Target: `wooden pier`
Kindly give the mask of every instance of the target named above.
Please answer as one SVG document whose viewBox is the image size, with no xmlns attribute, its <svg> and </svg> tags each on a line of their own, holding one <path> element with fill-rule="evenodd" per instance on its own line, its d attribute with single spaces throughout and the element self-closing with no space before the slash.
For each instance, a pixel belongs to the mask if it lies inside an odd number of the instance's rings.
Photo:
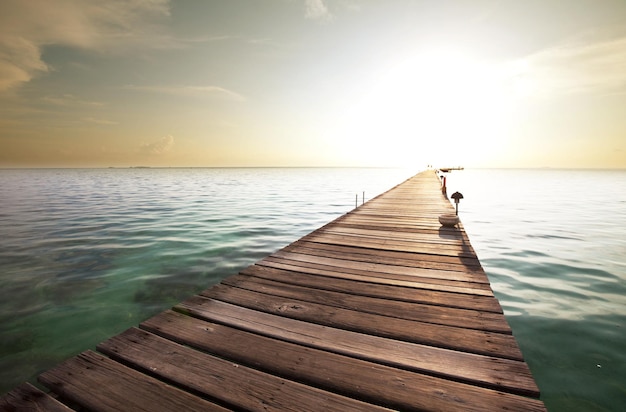
<svg viewBox="0 0 626 412">
<path fill-rule="evenodd" d="M 46 393 L 28 384 L 21 385 L 0 400 L 0 410 L 189 411 L 225 410 L 276 411 L 364 411 L 403 410 L 436 411 L 545 411 L 537 387 L 463 227 L 442 228 L 437 216 L 455 211 L 442 191 L 435 171 L 425 171 L 205 291 L 97 346 L 97 351 L 87 351 L 41 374 L 38 381 L 50 391 Z"/>
</svg>

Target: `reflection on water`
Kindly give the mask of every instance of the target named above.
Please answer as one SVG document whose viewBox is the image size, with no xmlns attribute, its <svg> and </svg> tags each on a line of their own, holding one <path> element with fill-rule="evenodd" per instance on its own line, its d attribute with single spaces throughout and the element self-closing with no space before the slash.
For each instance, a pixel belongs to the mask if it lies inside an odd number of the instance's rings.
<svg viewBox="0 0 626 412">
<path fill-rule="evenodd" d="M 542 398 L 550 411 L 611 411 L 626 410 L 626 295 L 626 207 L 626 171 L 535 170 L 468 170 L 453 174 L 448 179 L 450 188 L 464 193 L 461 218 L 498 298 L 542 393 Z"/>
</svg>

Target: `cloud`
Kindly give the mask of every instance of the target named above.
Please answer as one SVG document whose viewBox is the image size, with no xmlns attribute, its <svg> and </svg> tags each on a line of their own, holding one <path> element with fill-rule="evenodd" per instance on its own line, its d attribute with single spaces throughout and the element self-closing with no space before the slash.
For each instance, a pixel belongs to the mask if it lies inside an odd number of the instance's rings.
<svg viewBox="0 0 626 412">
<path fill-rule="evenodd" d="M 104 106 L 103 102 L 83 100 L 71 94 L 66 94 L 59 96 L 46 96 L 41 98 L 45 102 L 53 105 L 66 107 L 71 106 L 75 107 L 75 106 L 98 107 Z"/>
<path fill-rule="evenodd" d="M 203 43 L 209 43 L 218 42 L 240 38 L 238 36 L 224 35 L 211 35 L 213 36 L 204 35 L 202 36 L 190 37 L 180 39 L 181 42 L 186 44 Z"/>
<path fill-rule="evenodd" d="M 171 150 L 174 145 L 174 140 L 173 136 L 169 135 L 156 141 L 149 143 L 141 145 L 140 150 L 143 153 L 153 155 L 161 155 Z"/>
<path fill-rule="evenodd" d="M 131 50 L 136 47 L 158 44 L 160 48 L 168 44 L 167 40 L 160 31 L 159 21 L 169 16 L 169 0 L 110 0 L 105 2 L 94 0 L 57 0 L 53 2 L 46 0 L 2 0 L 0 6 L 0 92 L 6 91 L 29 81 L 36 76 L 51 69 L 42 59 L 42 51 L 46 46 L 55 45 L 66 46 L 106 53 L 117 51 Z"/>
<path fill-rule="evenodd" d="M 578 94 L 605 94 L 626 93 L 626 36 L 606 40 L 564 45 L 544 50 L 523 59 L 524 71 L 520 74 L 530 86 L 532 94 L 547 97 L 552 96 Z"/>
<path fill-rule="evenodd" d="M 123 88 L 128 90 L 132 90 L 167 94 L 185 96 L 211 96 L 224 98 L 237 101 L 244 101 L 247 99 L 240 94 L 222 87 L 216 86 L 144 86 L 128 85 Z"/>
<path fill-rule="evenodd" d="M 50 69 L 41 59 L 41 53 L 38 47 L 31 42 L 22 38 L 13 38 L 0 36 L 0 92 L 9 89 L 18 84 L 29 81 L 36 72 L 46 72 Z"/>
<path fill-rule="evenodd" d="M 305 13 L 305 17 L 312 20 L 325 21 L 332 19 L 333 16 L 326 5 L 323 0 L 306 0 L 305 3 L 306 10 Z"/>
<path fill-rule="evenodd" d="M 95 118 L 92 117 L 82 118 L 84 122 L 96 124 L 101 125 L 116 125 L 120 123 L 113 121 L 110 120 Z"/>
</svg>

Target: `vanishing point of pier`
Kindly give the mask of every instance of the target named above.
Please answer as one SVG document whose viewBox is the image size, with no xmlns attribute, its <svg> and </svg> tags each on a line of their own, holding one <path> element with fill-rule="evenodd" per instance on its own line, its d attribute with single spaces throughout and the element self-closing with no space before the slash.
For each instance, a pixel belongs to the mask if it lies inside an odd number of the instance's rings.
<svg viewBox="0 0 626 412">
<path fill-rule="evenodd" d="M 455 211 L 442 190 L 435 170 L 419 174 L 203 292 L 96 346 L 39 375 L 43 391 L 26 382 L 0 399 L 0 411 L 40 410 L 59 411 L 81 410 L 106 411 L 244 411 L 359 411 L 408 410 L 431 411 L 545 411 L 538 389 L 462 225 L 453 228 L 441 227 L 437 216 Z"/>
</svg>

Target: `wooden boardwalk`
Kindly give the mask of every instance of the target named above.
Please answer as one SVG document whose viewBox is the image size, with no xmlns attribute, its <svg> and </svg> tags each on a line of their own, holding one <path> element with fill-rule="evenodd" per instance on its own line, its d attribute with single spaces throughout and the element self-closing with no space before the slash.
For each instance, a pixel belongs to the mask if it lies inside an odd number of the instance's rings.
<svg viewBox="0 0 626 412">
<path fill-rule="evenodd" d="M 7 411 L 29 406 L 41 406 L 43 410 L 150 411 L 238 410 L 347 411 L 417 410 L 438 411 L 545 411 L 539 392 L 481 266 L 463 228 L 441 228 L 437 216 L 455 211 L 442 192 L 434 170 L 419 174 L 365 204 L 194 297 L 98 345 L 97 350 L 85 352 L 40 375 L 39 381 L 51 391 L 47 394 L 24 383 L 0 400 L 0 410 Z"/>
</svg>

